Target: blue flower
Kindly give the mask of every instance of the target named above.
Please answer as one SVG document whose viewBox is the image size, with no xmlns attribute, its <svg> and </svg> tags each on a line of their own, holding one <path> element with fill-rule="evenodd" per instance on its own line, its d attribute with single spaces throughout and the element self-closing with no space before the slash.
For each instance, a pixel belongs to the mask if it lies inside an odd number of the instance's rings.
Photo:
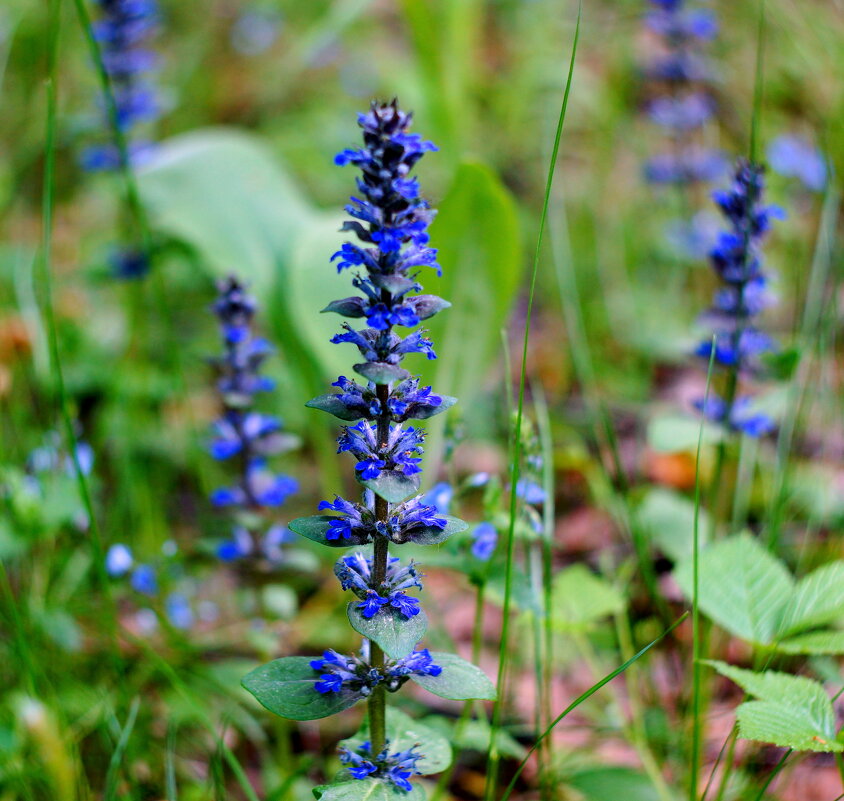
<svg viewBox="0 0 844 801">
<path fill-rule="evenodd" d="M 358 478 L 362 481 L 378 479 L 384 470 L 396 471 L 408 476 L 421 472 L 419 465 L 424 433 L 412 427 L 403 428 L 399 425 L 391 425 L 386 445 L 379 446 L 375 428 L 367 420 L 346 428 L 338 440 L 338 453 L 351 452 L 358 461 L 356 468 Z"/>
<path fill-rule="evenodd" d="M 807 189 L 816 192 L 820 192 L 824 190 L 827 180 L 827 163 L 822 153 L 805 139 L 790 135 L 782 135 L 774 140 L 770 145 L 767 152 L 768 160 L 772 169 L 782 175 L 799 179 Z"/>
<path fill-rule="evenodd" d="M 454 489 L 448 482 L 440 482 L 435 485 L 424 495 L 423 500 L 424 503 L 435 507 L 437 511 L 443 514 L 448 514 L 450 506 L 454 496 Z"/>
<path fill-rule="evenodd" d="M 183 629 L 187 629 L 191 628 L 194 622 L 194 614 L 186 597 L 179 593 L 173 593 L 167 596 L 165 603 L 165 608 L 168 620 L 176 628 Z"/>
<path fill-rule="evenodd" d="M 435 664 L 428 648 L 415 651 L 403 658 L 396 661 L 387 667 L 387 674 L 392 677 L 405 677 L 412 674 L 421 675 L 439 676 L 442 672 L 442 667 Z"/>
<path fill-rule="evenodd" d="M 482 561 L 486 561 L 490 559 L 495 550 L 498 540 L 498 534 L 496 528 L 490 523 L 485 522 L 477 525 L 472 533 L 472 543 L 471 550 L 473 555 L 478 559 Z"/>
<path fill-rule="evenodd" d="M 397 610 L 407 618 L 417 615 L 420 610 L 418 600 L 407 595 L 404 591 L 413 588 L 422 588 L 421 575 L 415 563 L 411 562 L 403 566 L 398 558 L 392 558 L 388 561 L 385 579 L 379 586 L 374 583 L 371 558 L 358 552 L 343 557 L 335 564 L 335 574 L 340 582 L 343 590 L 350 590 L 362 601 L 355 606 L 361 609 L 365 618 L 372 618 L 388 605 Z"/>
<path fill-rule="evenodd" d="M 130 583 L 132 588 L 137 592 L 147 595 L 152 596 L 156 594 L 158 590 L 157 581 L 155 571 L 150 565 L 141 564 L 136 567 L 131 576 Z"/>
<path fill-rule="evenodd" d="M 126 545 L 120 544 L 113 544 L 109 549 L 106 555 L 106 570 L 109 575 L 113 577 L 120 577 L 129 571 L 133 564 L 133 558 L 130 550 Z"/>
<path fill-rule="evenodd" d="M 388 741 L 380 753 L 374 756 L 371 752 L 371 744 L 367 741 L 353 750 L 341 745 L 340 750 L 340 762 L 347 766 L 348 773 L 354 779 L 379 778 L 406 792 L 412 791 L 413 787 L 409 780 L 413 775 L 421 775 L 416 763 L 424 756 L 414 746 L 402 752 L 390 753 Z"/>
<path fill-rule="evenodd" d="M 752 399 L 746 396 L 741 396 L 735 400 L 728 414 L 727 403 L 717 395 L 710 395 L 705 404 L 702 399 L 694 402 L 694 406 L 709 420 L 726 425 L 732 430 L 744 433 L 753 438 L 758 438 L 766 435 L 774 431 L 776 427 L 774 420 L 767 415 L 754 409 Z"/>
<path fill-rule="evenodd" d="M 390 603 L 390 599 L 381 597 L 375 590 L 368 589 L 363 600 L 356 604 L 356 607 L 362 610 L 363 617 L 368 619 L 374 617 L 380 611 L 382 607 Z"/>
<path fill-rule="evenodd" d="M 355 693 L 363 697 L 369 695 L 374 687 L 382 681 L 383 677 L 378 671 L 370 668 L 368 664 L 359 657 L 353 656 L 344 656 L 330 649 L 325 651 L 322 658 L 311 660 L 310 667 L 321 674 L 314 686 L 315 690 L 322 694 L 345 692 Z"/>
</svg>

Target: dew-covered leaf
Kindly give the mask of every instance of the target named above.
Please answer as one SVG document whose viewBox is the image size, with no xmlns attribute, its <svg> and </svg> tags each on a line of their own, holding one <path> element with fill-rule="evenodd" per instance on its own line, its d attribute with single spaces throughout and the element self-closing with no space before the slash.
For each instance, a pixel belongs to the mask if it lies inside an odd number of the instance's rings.
<svg viewBox="0 0 844 801">
<path fill-rule="evenodd" d="M 442 652 L 431 652 L 432 661 L 444 669 L 439 676 L 421 675 L 410 675 L 412 680 L 435 695 L 452 700 L 467 700 L 471 699 L 494 700 L 496 696 L 495 686 L 480 668 L 453 654 Z"/>
<path fill-rule="evenodd" d="M 338 692 L 322 693 L 314 688 L 321 674 L 310 666 L 310 657 L 287 657 L 273 661 L 255 669 L 242 679 L 242 685 L 249 692 L 268 710 L 282 717 L 294 720 L 312 720 L 326 717 L 347 709 L 362 698 L 361 694 L 345 689 Z"/>
<path fill-rule="evenodd" d="M 337 519 L 337 516 L 325 515 L 316 515 L 294 519 L 288 524 L 288 528 L 295 533 L 315 542 L 335 548 L 345 548 L 363 545 L 369 542 L 369 538 L 353 535 L 349 538 L 328 539 L 326 535 L 330 527 L 330 522 Z"/>
<path fill-rule="evenodd" d="M 390 658 L 399 659 L 412 652 L 427 630 L 428 623 L 427 616 L 422 608 L 417 615 L 407 618 L 398 610 L 390 606 L 385 606 L 371 618 L 365 618 L 357 605 L 358 601 L 351 601 L 347 609 L 348 619 L 353 628 L 363 636 L 376 642 Z"/>
</svg>

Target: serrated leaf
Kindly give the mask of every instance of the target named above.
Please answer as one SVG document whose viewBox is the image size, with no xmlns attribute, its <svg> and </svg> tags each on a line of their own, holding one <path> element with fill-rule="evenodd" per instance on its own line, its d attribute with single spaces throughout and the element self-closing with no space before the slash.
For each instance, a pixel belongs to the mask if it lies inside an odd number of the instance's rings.
<svg viewBox="0 0 844 801">
<path fill-rule="evenodd" d="M 437 696 L 453 700 L 467 700 L 471 699 L 494 700 L 496 696 L 495 687 L 483 671 L 474 665 L 453 654 L 442 652 L 430 652 L 433 662 L 443 668 L 440 676 L 420 675 L 411 674 L 410 679 Z"/>
<path fill-rule="evenodd" d="M 458 518 L 448 515 L 443 515 L 447 522 L 446 527 L 442 529 L 433 526 L 414 529 L 408 541 L 420 545 L 437 545 L 443 543 L 454 534 L 459 533 L 468 529 L 469 524 Z"/>
<path fill-rule="evenodd" d="M 376 642 L 390 658 L 399 659 L 412 652 L 427 630 L 428 623 L 427 616 L 422 608 L 416 616 L 408 618 L 401 614 L 399 610 L 386 605 L 372 618 L 363 617 L 361 610 L 356 607 L 357 601 L 352 601 L 347 608 L 347 613 L 350 624 L 361 635 Z"/>
<path fill-rule="evenodd" d="M 704 612 L 726 630 L 748 641 L 762 645 L 770 645 L 774 640 L 784 609 L 792 595 L 794 582 L 783 563 L 775 558 L 754 538 L 747 534 L 740 534 L 709 545 L 699 555 L 699 605 Z M 675 577 L 687 598 L 691 600 L 693 593 L 692 563 L 690 559 L 683 562 L 675 572 Z"/>
<path fill-rule="evenodd" d="M 345 548 L 363 545 L 368 543 L 369 539 L 354 535 L 349 538 L 327 539 L 326 534 L 330 526 L 330 521 L 337 519 L 336 516 L 326 515 L 317 515 L 293 519 L 288 525 L 288 528 L 295 533 L 315 542 L 335 548 Z"/>
<path fill-rule="evenodd" d="M 663 488 L 655 488 L 648 491 L 636 510 L 636 521 L 656 547 L 676 563 L 692 556 L 695 510 L 693 502 L 679 493 Z M 709 516 L 703 508 L 698 511 L 698 530 L 701 549 L 706 545 L 709 531 Z"/>
<path fill-rule="evenodd" d="M 399 503 L 411 495 L 418 493 L 419 489 L 419 474 L 408 477 L 403 473 L 393 470 L 384 470 L 377 479 L 360 482 L 365 486 L 390 503 Z"/>
<path fill-rule="evenodd" d="M 448 739 L 439 732 L 421 722 L 415 720 L 395 707 L 389 706 L 386 711 L 386 736 L 389 741 L 391 752 L 399 752 L 407 750 L 414 746 L 419 746 L 419 752 L 424 755 L 417 763 L 417 769 L 421 775 L 429 775 L 439 773 L 447 769 L 452 760 L 452 749 Z M 359 731 L 352 737 L 339 744 L 353 750 L 369 739 L 369 722 L 366 718 Z"/>
<path fill-rule="evenodd" d="M 324 411 L 344 421 L 352 422 L 361 419 L 362 415 L 359 413 L 351 410 L 344 404 L 340 400 L 338 395 L 333 393 L 325 393 L 305 403 L 306 407 Z"/>
<path fill-rule="evenodd" d="M 384 385 L 407 379 L 411 375 L 408 371 L 400 366 L 387 363 L 369 362 L 354 364 L 353 369 L 359 374 L 376 384 Z"/>
<path fill-rule="evenodd" d="M 776 645 L 777 650 L 785 653 L 821 655 L 844 654 L 844 631 L 819 631 L 796 636 L 780 641 Z"/>
<path fill-rule="evenodd" d="M 821 567 L 798 581 L 790 600 L 785 607 L 778 631 L 779 636 L 784 636 L 833 622 L 844 615 L 844 561 L 835 561 Z"/>
<path fill-rule="evenodd" d="M 423 788 L 417 783 L 413 783 L 412 790 L 408 792 L 401 789 L 392 784 L 375 779 L 362 779 L 342 782 L 315 787 L 312 791 L 317 801 L 425 801 L 426 796 Z"/>
<path fill-rule="evenodd" d="M 293 720 L 312 720 L 327 717 L 349 708 L 362 698 L 361 694 L 344 688 L 341 692 L 322 693 L 314 688 L 321 674 L 311 667 L 309 657 L 287 657 L 273 661 L 253 670 L 242 679 L 242 686 L 249 692 L 268 710 L 282 717 Z"/>
<path fill-rule="evenodd" d="M 601 577 L 595 575 L 586 566 L 578 564 L 561 571 L 554 579 L 552 590 L 552 620 L 556 628 L 564 630 L 584 628 L 601 619 L 624 610 L 625 600 L 622 594 L 612 585 Z"/>
<path fill-rule="evenodd" d="M 759 673 L 734 667 L 722 662 L 710 661 L 710 665 L 743 688 L 747 693 L 759 699 L 741 704 L 737 711 L 740 737 L 796 749 L 827 752 L 844 750 L 844 745 L 835 741 L 835 714 L 830 700 L 821 684 L 808 678 L 770 671 Z"/>
</svg>

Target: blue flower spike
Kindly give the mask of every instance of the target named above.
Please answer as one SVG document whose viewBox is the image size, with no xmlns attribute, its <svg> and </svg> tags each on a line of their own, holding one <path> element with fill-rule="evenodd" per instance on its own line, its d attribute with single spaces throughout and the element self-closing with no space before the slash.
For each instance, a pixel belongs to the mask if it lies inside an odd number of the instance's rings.
<svg viewBox="0 0 844 801">
<path fill-rule="evenodd" d="M 401 793 L 413 791 L 412 779 L 425 752 L 425 741 L 403 750 L 389 747 L 386 698 L 410 680 L 445 699 L 494 698 L 495 690 L 480 670 L 453 655 L 416 648 L 427 629 L 427 618 L 414 592 L 422 589 L 422 576 L 415 561 L 402 562 L 389 548 L 405 544 L 434 545 L 469 526 L 448 514 L 448 494 L 418 495 L 425 433 L 417 422 L 447 411 L 457 400 L 424 385 L 403 366 L 407 355 L 436 359 L 433 343 L 418 326 L 450 305 L 437 296 L 422 293 L 421 277 L 430 270 L 440 273 L 436 250 L 430 247 L 428 229 L 436 213 L 420 193 L 420 181 L 411 174 L 418 161 L 437 147 L 409 130 L 413 118 L 395 102 L 375 104 L 357 119 L 363 135 L 363 147 L 343 149 L 334 163 L 358 168 L 357 191 L 345 208 L 350 218 L 341 228 L 351 236 L 331 258 L 340 274 L 347 272 L 358 294 L 332 302 L 323 310 L 360 323 L 344 322 L 332 343 L 354 345 L 361 359 L 352 366 L 358 378 L 341 375 L 333 384 L 334 391 L 310 400 L 307 405 L 333 415 L 345 424 L 338 439 L 338 452 L 355 458 L 354 476 L 362 487 L 360 501 L 336 496 L 319 504 L 320 515 L 290 521 L 290 530 L 329 547 L 358 549 L 337 559 L 334 570 L 342 589 L 354 595 L 348 607 L 349 622 L 364 638 L 359 655 L 343 656 L 330 649 L 314 661 L 292 656 L 261 666 L 245 677 L 242 684 L 270 711 L 301 721 L 332 715 L 363 699 L 369 705 L 368 728 L 363 746 L 341 749 L 341 760 L 347 769 L 340 783 L 364 781 Z M 238 446 L 227 439 L 220 447 L 224 454 Z"/>
<path fill-rule="evenodd" d="M 209 454 L 217 461 L 237 464 L 238 479 L 236 485 L 215 489 L 210 500 L 215 506 L 246 514 L 250 525 L 234 525 L 231 539 L 218 545 L 217 554 L 222 562 L 256 559 L 275 564 L 284 560 L 283 544 L 288 538 L 285 529 L 274 524 L 263 531 L 261 522 L 274 509 L 283 505 L 298 488 L 298 481 L 288 476 L 276 473 L 269 467 L 268 458 L 292 446 L 292 438 L 284 434 L 281 420 L 252 409 L 257 395 L 271 391 L 274 387 L 273 381 L 261 373 L 262 366 L 273 350 L 267 341 L 253 334 L 253 320 L 258 304 L 238 279 L 232 275 L 219 283 L 213 310 L 219 322 L 223 354 L 214 361 L 219 375 L 217 387 L 223 411 L 213 425 L 213 436 L 208 445 Z"/>
</svg>

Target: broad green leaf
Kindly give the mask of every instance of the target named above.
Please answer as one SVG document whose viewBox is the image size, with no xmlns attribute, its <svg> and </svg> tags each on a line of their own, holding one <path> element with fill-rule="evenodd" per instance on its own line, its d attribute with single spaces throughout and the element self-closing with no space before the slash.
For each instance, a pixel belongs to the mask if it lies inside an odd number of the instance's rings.
<svg viewBox="0 0 844 801">
<path fill-rule="evenodd" d="M 835 741 L 835 714 L 830 700 L 821 684 L 808 678 L 770 671 L 759 673 L 734 667 L 722 662 L 713 661 L 708 663 L 740 686 L 750 695 L 761 700 L 742 703 L 737 710 L 740 737 L 796 749 L 827 752 L 844 750 L 844 745 Z"/>
<path fill-rule="evenodd" d="M 425 801 L 426 796 L 423 788 L 417 783 L 413 783 L 413 788 L 409 793 L 392 784 L 375 779 L 364 779 L 339 782 L 334 784 L 320 786 L 313 788 L 313 793 L 317 801 Z"/>
<path fill-rule="evenodd" d="M 442 401 L 439 406 L 424 407 L 417 412 L 413 419 L 420 420 L 428 419 L 447 411 L 457 403 L 458 399 L 454 397 L 446 395 L 441 395 Z"/>
<path fill-rule="evenodd" d="M 369 362 L 358 363 L 353 365 L 353 369 L 368 380 L 381 385 L 394 383 L 404 380 L 410 376 L 408 370 L 400 366 L 387 363 Z"/>
<path fill-rule="evenodd" d="M 445 391 L 467 404 L 477 395 L 492 364 L 496 362 L 500 353 L 500 333 L 507 320 L 519 287 L 524 267 L 516 203 L 494 172 L 482 164 L 468 163 L 459 166 L 450 189 L 438 205 L 439 212 L 431 228 L 432 246 L 438 249 L 444 276 L 438 278 L 432 270 L 420 276 L 426 290 L 450 302 L 452 307 L 426 324 L 435 343 L 438 359 L 424 366 L 421 372 L 438 391 Z"/>
<path fill-rule="evenodd" d="M 565 778 L 564 783 L 578 791 L 582 796 L 583 801 L 662 801 L 662 797 L 647 776 L 642 772 L 623 766 L 590 767 Z"/>
<path fill-rule="evenodd" d="M 315 684 L 319 679 L 320 673 L 310 666 L 310 657 L 287 657 L 270 662 L 252 671 L 243 678 L 242 685 L 268 710 L 280 716 L 293 720 L 312 720 L 326 717 L 344 710 L 355 704 L 362 696 L 358 693 L 345 689 L 338 692 L 322 693 L 315 689 Z"/>
<path fill-rule="evenodd" d="M 305 202 L 303 193 L 285 173 L 278 159 L 257 136 L 244 132 L 222 128 L 197 131 L 177 136 L 158 145 L 154 159 L 137 173 L 139 189 L 156 230 L 189 244 L 216 275 L 223 276 L 234 271 L 251 283 L 258 296 L 266 294 L 275 281 L 279 264 L 288 257 L 300 231 L 310 223 L 316 212 Z"/>
<path fill-rule="evenodd" d="M 785 566 L 749 534 L 740 534 L 709 545 L 699 555 L 699 607 L 717 623 L 731 633 L 753 643 L 768 645 L 773 642 L 785 607 L 788 603 L 793 590 L 793 581 Z M 692 562 L 689 558 L 678 567 L 675 577 L 687 598 L 691 600 L 693 593 Z"/>
<path fill-rule="evenodd" d="M 394 659 L 400 659 L 413 651 L 416 645 L 423 637 L 427 629 L 428 621 L 425 612 L 421 608 L 418 615 L 408 618 L 395 609 L 387 605 L 371 618 L 365 618 L 357 607 L 357 601 L 351 601 L 347 608 L 348 619 L 353 628 L 363 636 L 376 642 L 388 656 Z"/>
<path fill-rule="evenodd" d="M 386 712 L 386 736 L 389 741 L 391 752 L 402 752 L 416 745 L 424 757 L 417 762 L 417 768 L 422 776 L 439 773 L 447 769 L 452 760 L 452 750 L 448 739 L 439 732 L 421 722 L 415 720 L 393 706 L 388 706 Z M 366 718 L 359 731 L 352 737 L 339 744 L 353 750 L 369 739 L 369 722 Z"/>
<path fill-rule="evenodd" d="M 696 418 L 678 415 L 666 415 L 653 418 L 648 425 L 647 438 L 648 445 L 655 451 L 669 453 L 685 451 L 695 451 L 701 431 L 701 420 Z M 723 437 L 722 427 L 704 422 L 702 440 L 703 445 L 718 443 Z"/>
<path fill-rule="evenodd" d="M 663 488 L 655 488 L 648 491 L 636 510 L 636 520 L 653 544 L 676 563 L 692 557 L 695 509 L 692 501 L 679 493 Z M 709 528 L 709 518 L 705 510 L 700 509 L 698 513 L 698 528 L 701 549 L 706 545 Z"/>
<path fill-rule="evenodd" d="M 429 716 L 422 721 L 449 739 L 456 750 L 472 750 L 484 754 L 488 753 L 490 745 L 491 727 L 488 721 L 484 718 L 470 719 L 459 725 L 452 719 L 440 716 Z M 527 749 L 523 746 L 504 730 L 500 729 L 496 737 L 499 753 L 503 756 L 511 757 L 521 761 L 527 755 Z"/>
<path fill-rule="evenodd" d="M 821 567 L 798 581 L 791 599 L 785 608 L 778 632 L 781 636 L 785 636 L 819 626 L 830 623 L 844 616 L 844 561 L 835 561 Z"/>
<path fill-rule="evenodd" d="M 419 474 L 408 477 L 403 473 L 393 470 L 384 470 L 377 479 L 360 482 L 365 486 L 390 503 L 398 503 L 415 494 L 419 491 Z"/>
<path fill-rule="evenodd" d="M 777 643 L 775 648 L 782 652 L 794 654 L 811 654 L 816 655 L 831 654 L 844 654 L 844 631 L 818 631 L 790 637 Z"/>
<path fill-rule="evenodd" d="M 330 526 L 330 522 L 338 517 L 324 514 L 293 519 L 288 525 L 288 528 L 295 533 L 315 542 L 332 547 L 345 548 L 366 544 L 369 540 L 358 537 L 354 535 L 348 539 L 342 538 L 329 540 L 325 536 Z"/>
<path fill-rule="evenodd" d="M 412 680 L 435 695 L 452 700 L 467 700 L 471 699 L 494 700 L 496 696 L 496 688 L 481 669 L 453 654 L 442 652 L 430 652 L 434 663 L 442 667 L 442 673 L 438 676 L 410 675 Z"/>
<path fill-rule="evenodd" d="M 413 530 L 411 538 L 409 541 L 419 545 L 436 545 L 444 542 L 453 535 L 464 531 L 469 528 L 469 524 L 462 520 L 453 516 L 448 515 L 444 515 L 447 522 L 446 526 L 443 530 L 433 526 Z"/>
<path fill-rule="evenodd" d="M 577 564 L 563 570 L 554 579 L 552 590 L 552 621 L 558 629 L 567 630 L 583 628 L 603 618 L 623 610 L 625 606 L 625 600 L 622 594 L 612 585 L 604 579 L 594 574 L 584 565 Z"/>
</svg>

